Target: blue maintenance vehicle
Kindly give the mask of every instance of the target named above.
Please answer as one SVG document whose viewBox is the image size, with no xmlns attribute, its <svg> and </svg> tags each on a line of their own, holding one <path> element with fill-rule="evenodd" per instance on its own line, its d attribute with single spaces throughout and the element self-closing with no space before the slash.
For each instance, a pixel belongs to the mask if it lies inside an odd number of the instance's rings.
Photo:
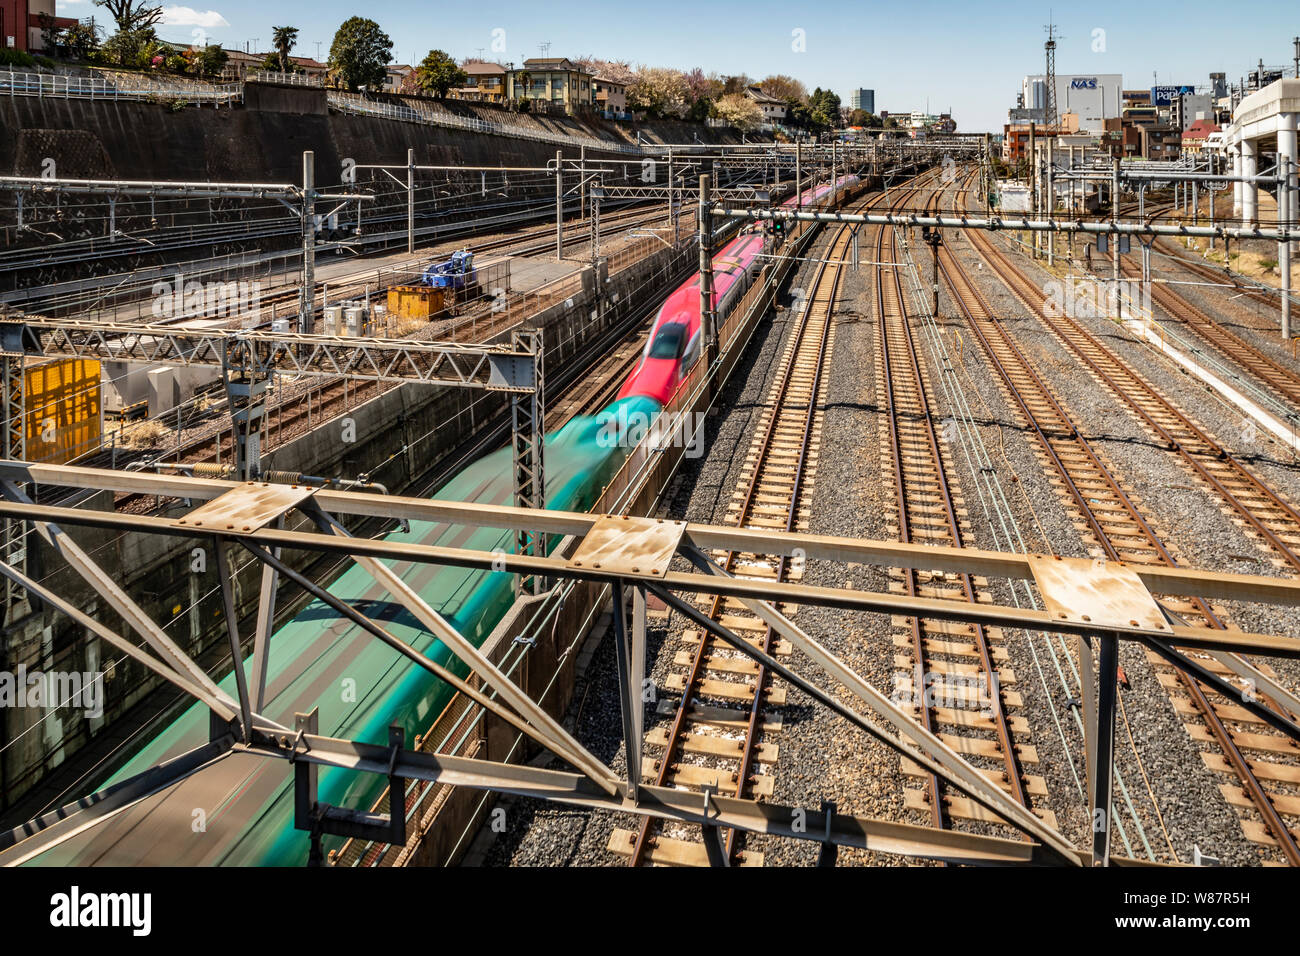
<svg viewBox="0 0 1300 956">
<path fill-rule="evenodd" d="M 434 288 L 444 288 L 459 291 L 471 289 L 477 285 L 477 275 L 474 266 L 474 254 L 467 250 L 456 251 L 449 259 L 430 264 L 423 273 L 423 281 L 425 285 Z"/>
</svg>

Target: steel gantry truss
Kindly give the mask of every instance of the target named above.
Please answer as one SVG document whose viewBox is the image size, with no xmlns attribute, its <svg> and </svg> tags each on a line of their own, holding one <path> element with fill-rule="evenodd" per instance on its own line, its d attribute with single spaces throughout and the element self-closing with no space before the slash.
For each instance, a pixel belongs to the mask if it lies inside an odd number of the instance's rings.
<svg viewBox="0 0 1300 956">
<path fill-rule="evenodd" d="M 316 188 L 314 151 L 304 151 L 302 155 L 302 185 L 291 184 L 68 179 L 47 177 L 0 176 L 0 189 L 14 193 L 17 201 L 16 215 L 19 229 L 23 228 L 23 197 L 74 195 L 102 196 L 109 205 L 108 236 L 112 239 L 121 235 L 116 226 L 116 201 L 124 197 L 148 198 L 151 202 L 157 199 L 272 199 L 281 203 L 301 224 L 302 252 L 299 331 L 310 332 L 314 306 L 314 276 L 317 212 L 317 202 L 338 202 L 335 211 L 350 202 L 374 201 L 375 196 L 367 194 L 322 192 Z"/>
<path fill-rule="evenodd" d="M 543 337 L 541 330 L 514 331 L 509 344 L 481 344 L 305 334 L 255 329 L 197 329 L 165 324 L 133 324 L 13 315 L 0 319 L 0 356 L 5 359 L 6 387 L 20 372 L 24 358 L 73 358 L 220 368 L 227 392 L 236 439 L 236 475 L 252 479 L 260 473 L 260 434 L 266 410 L 266 390 L 273 374 L 481 389 L 509 394 L 512 405 L 517 482 L 514 501 L 539 508 L 544 503 L 542 474 L 544 406 L 542 368 Z M 22 459 L 22 396 L 5 387 L 3 413 L 7 424 L 5 452 L 10 459 Z"/>
<path fill-rule="evenodd" d="M 1184 625 L 1160 606 L 1151 593 L 1300 606 L 1300 581 L 1289 579 L 806 534 L 262 484 L 0 461 L 0 517 L 24 522 L 93 587 L 147 645 L 145 649 L 6 562 L 0 573 L 203 703 L 213 712 L 208 744 L 0 835 L 0 864 L 22 864 L 224 759 L 242 754 L 284 760 L 295 772 L 296 824 L 315 838 L 327 832 L 389 842 L 406 838 L 401 820 L 322 805 L 313 784 L 319 766 L 387 776 L 398 794 L 400 781 L 420 780 L 696 824 L 715 840 L 720 827 L 971 864 L 1049 863 L 1075 865 L 1118 863 L 1109 846 L 1117 649 L 1120 641 L 1141 644 L 1297 741 L 1300 730 L 1288 714 L 1235 688 L 1183 651 L 1190 649 L 1300 658 L 1300 639 Z M 234 696 L 220 689 L 63 530 L 63 526 L 212 540 L 223 563 L 226 549 L 241 548 L 263 565 L 263 597 L 281 577 L 295 584 L 574 769 L 554 770 L 409 750 L 396 731 L 383 744 L 318 735 L 314 713 L 300 714 L 291 728 L 262 716 L 271 614 L 259 613 L 250 673 L 237 665 Z M 639 779 L 636 760 L 642 749 L 641 681 L 646 663 L 645 610 L 649 594 L 798 688 L 857 728 L 945 780 L 1028 838 L 1010 840 L 647 785 Z M 850 667 L 778 609 L 783 605 L 811 605 L 1066 634 L 1097 647 L 1099 657 L 1082 703 L 1088 730 L 1093 845 L 1077 848 Z M 616 650 L 628 777 L 624 779 L 582 745 L 389 567 L 395 561 L 510 572 L 540 580 L 596 581 L 613 588 Z M 1046 609 L 964 603 L 877 591 L 733 577 L 708 556 L 712 549 L 1029 580 L 1039 588 Z M 461 679 L 279 559 L 280 550 L 344 555 L 361 566 L 473 672 Z M 544 533 L 562 538 L 550 555 L 500 552 L 349 537 L 334 515 L 370 516 Z M 188 499 L 198 506 L 180 519 L 35 505 L 21 492 L 20 482 Z M 807 669 L 779 661 L 698 610 L 686 595 L 719 595 L 737 599 L 793 645 Z M 221 574 L 233 660 L 242 661 L 230 576 Z M 296 510 L 316 531 L 286 531 L 285 520 Z M 694 571 L 671 570 L 675 558 L 687 559 Z M 838 687 L 821 684 L 810 673 L 828 676 Z M 623 599 L 633 597 L 630 622 Z"/>
</svg>

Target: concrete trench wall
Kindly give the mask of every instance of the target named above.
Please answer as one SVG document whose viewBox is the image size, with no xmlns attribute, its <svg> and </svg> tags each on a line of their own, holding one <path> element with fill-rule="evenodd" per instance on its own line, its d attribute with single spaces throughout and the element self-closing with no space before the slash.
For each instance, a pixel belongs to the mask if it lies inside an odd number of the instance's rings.
<svg viewBox="0 0 1300 956">
<path fill-rule="evenodd" d="M 303 150 L 314 150 L 317 183 L 321 188 L 341 186 L 345 160 L 361 164 L 406 164 L 408 147 L 421 165 L 544 166 L 559 150 L 576 159 L 580 147 L 326 110 L 324 90 L 249 84 L 244 106 L 222 109 L 186 107 L 174 110 L 168 103 L 0 96 L 0 169 L 9 175 L 41 176 L 50 160 L 59 178 L 286 183 L 301 183 Z M 126 232 L 148 229 L 155 214 L 161 222 L 204 224 L 214 208 L 226 221 L 240 221 L 251 204 L 236 200 L 170 202 L 160 200 L 151 208 L 147 201 L 119 206 L 116 226 Z M 0 276 L 0 290 L 193 258 L 196 250 L 154 254 L 142 243 L 139 252 L 81 264 Z M 58 230 L 63 239 L 94 238 L 116 253 L 122 245 L 105 239 L 104 203 L 76 196 L 64 200 Z M 597 118 L 583 121 L 515 116 L 525 127 L 605 138 L 625 146 L 627 132 Z M 388 196 L 367 205 L 363 218 L 399 213 L 402 222 L 389 228 L 404 228 L 405 201 L 381 170 L 356 172 L 358 186 L 373 184 Z M 691 141 L 691 129 L 708 142 L 739 141 L 728 132 L 667 123 L 641 126 L 650 141 Z M 13 206 L 0 211 L 0 250 L 38 246 L 46 238 L 15 233 Z M 510 189 L 511 199 L 553 197 L 553 185 L 521 182 Z M 635 165 L 636 158 L 588 147 L 588 157 Z M 263 247 L 292 249 L 299 241 L 292 233 L 263 242 Z M 233 240 L 212 249 L 217 254 L 254 246 L 246 240 Z M 477 172 L 457 177 L 471 187 L 479 183 Z M 28 220 L 39 217 L 29 204 Z"/>
</svg>

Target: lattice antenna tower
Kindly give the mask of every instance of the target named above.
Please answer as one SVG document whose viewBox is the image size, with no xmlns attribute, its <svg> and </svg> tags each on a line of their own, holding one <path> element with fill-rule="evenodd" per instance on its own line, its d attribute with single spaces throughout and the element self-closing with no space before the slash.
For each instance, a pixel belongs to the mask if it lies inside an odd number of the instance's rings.
<svg viewBox="0 0 1300 956">
<path fill-rule="evenodd" d="M 1060 37 L 1053 24 L 1049 22 L 1045 27 L 1048 37 L 1045 43 L 1045 106 L 1044 125 L 1050 128 L 1055 128 L 1059 122 L 1056 80 L 1056 66 L 1055 62 L 1057 42 Z"/>
</svg>

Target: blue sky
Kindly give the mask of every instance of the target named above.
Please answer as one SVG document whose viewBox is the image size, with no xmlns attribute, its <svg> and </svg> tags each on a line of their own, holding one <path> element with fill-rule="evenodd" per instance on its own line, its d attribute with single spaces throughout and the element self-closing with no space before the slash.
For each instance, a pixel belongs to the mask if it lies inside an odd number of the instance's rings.
<svg viewBox="0 0 1300 956">
<path fill-rule="evenodd" d="M 507 62 L 540 55 L 539 44 L 549 43 L 549 55 L 584 55 L 761 77 L 771 73 L 791 73 L 809 87 L 831 87 L 844 98 L 855 87 L 875 88 L 877 108 L 898 112 L 928 106 L 935 113 L 951 107 L 961 130 L 1001 129 L 1023 75 L 1042 71 L 1047 7 L 1038 3 L 925 0 L 886 3 L 839 0 L 760 0 L 704 3 L 669 0 L 629 3 L 559 0 L 548 2 L 445 3 L 390 0 L 361 5 L 334 0 L 189 0 L 192 6 L 161 0 L 169 19 L 160 32 L 167 39 L 188 40 L 197 29 L 225 46 L 268 48 L 272 25 L 300 27 L 299 54 L 324 57 L 337 25 L 357 12 L 377 20 L 394 40 L 396 60 L 415 63 L 433 46 L 459 57 L 478 55 Z M 1095 2 L 1053 12 L 1062 35 L 1056 60 L 1059 73 L 1122 73 L 1127 88 L 1150 87 L 1154 70 L 1162 83 L 1206 83 L 1209 71 L 1225 71 L 1231 82 L 1263 58 L 1267 65 L 1291 65 L 1293 36 L 1300 34 L 1300 18 L 1295 1 L 1255 0 L 1241 6 L 1205 3 Z M 90 0 L 58 0 L 59 15 L 85 17 L 97 11 Z"/>
</svg>

